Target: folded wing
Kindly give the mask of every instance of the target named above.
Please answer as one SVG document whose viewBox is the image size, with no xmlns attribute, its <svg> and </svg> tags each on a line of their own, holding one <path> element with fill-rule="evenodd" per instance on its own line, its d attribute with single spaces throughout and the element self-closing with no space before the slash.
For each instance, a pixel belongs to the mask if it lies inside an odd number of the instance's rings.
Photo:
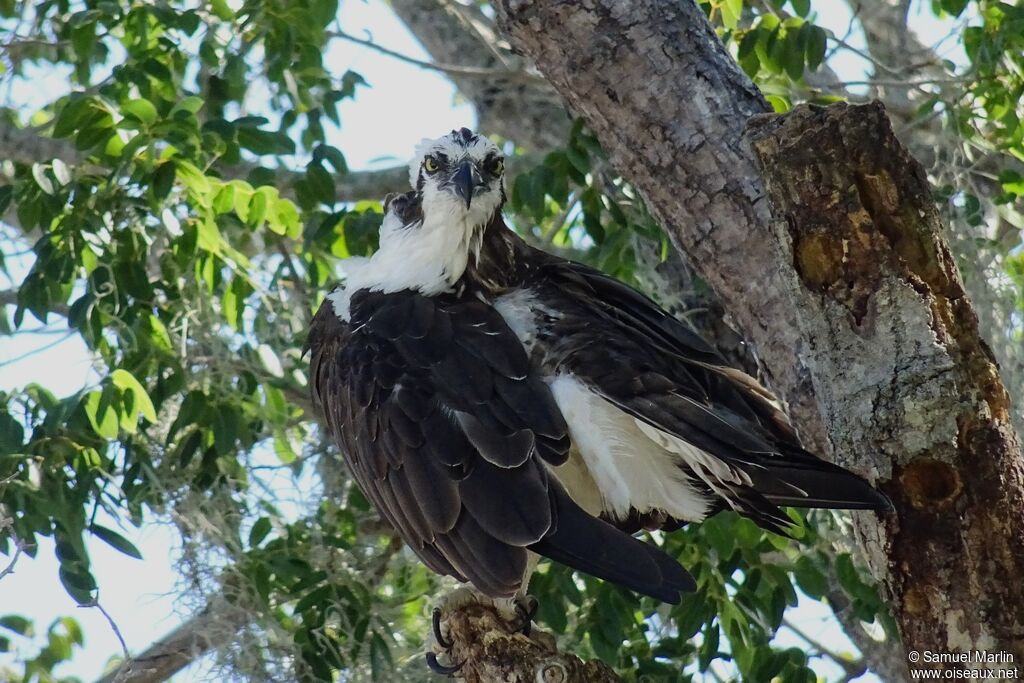
<svg viewBox="0 0 1024 683">
<path fill-rule="evenodd" d="M 678 455 L 690 479 L 716 500 L 715 509 L 734 509 L 772 530 L 782 530 L 791 522 L 778 505 L 854 509 L 888 509 L 889 500 L 860 477 L 806 452 L 775 398 L 752 377 L 730 366 L 700 337 L 639 292 L 588 266 L 549 257 L 530 283 L 546 306 L 559 312 L 549 317 L 545 353 L 548 373 L 573 375 L 596 393 L 636 419 L 643 433 L 667 450 Z"/>
<path fill-rule="evenodd" d="M 675 562 L 658 550 L 581 511 L 548 473 L 547 466 L 565 463 L 570 445 L 567 428 L 548 387 L 533 372 L 522 345 L 493 308 L 477 300 L 452 296 L 426 297 L 409 291 L 389 294 L 363 291 L 352 296 L 350 322 L 338 320 L 328 302 L 315 316 L 310 335 L 312 392 L 361 489 L 416 553 L 434 571 L 470 581 L 487 595 L 508 597 L 520 590 L 528 549 L 659 599 L 676 602 L 680 591 L 693 589 L 692 578 Z"/>
</svg>

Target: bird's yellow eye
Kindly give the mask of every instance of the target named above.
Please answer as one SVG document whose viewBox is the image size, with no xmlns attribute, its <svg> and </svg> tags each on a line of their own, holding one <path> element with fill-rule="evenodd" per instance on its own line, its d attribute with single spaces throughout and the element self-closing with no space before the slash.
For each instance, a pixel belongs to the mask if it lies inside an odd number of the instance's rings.
<svg viewBox="0 0 1024 683">
<path fill-rule="evenodd" d="M 503 158 L 495 158 L 490 164 L 490 169 L 491 173 L 495 175 L 499 175 L 503 172 L 504 168 L 504 162 Z"/>
<path fill-rule="evenodd" d="M 431 156 L 427 156 L 424 160 L 423 165 L 424 170 L 429 173 L 435 173 L 438 169 L 438 164 L 435 158 Z"/>
</svg>

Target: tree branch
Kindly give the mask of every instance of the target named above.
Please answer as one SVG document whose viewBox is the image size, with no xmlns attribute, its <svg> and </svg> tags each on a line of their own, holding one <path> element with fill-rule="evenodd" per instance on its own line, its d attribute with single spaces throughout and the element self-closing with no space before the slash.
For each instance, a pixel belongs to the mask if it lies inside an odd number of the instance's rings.
<svg viewBox="0 0 1024 683">
<path fill-rule="evenodd" d="M 191 664 L 207 653 L 220 647 L 231 641 L 237 632 L 251 620 L 249 614 L 220 597 L 205 607 L 199 614 L 178 627 L 136 656 L 125 660 L 118 668 L 100 678 L 96 683 L 161 683 Z"/>
<path fill-rule="evenodd" d="M 423 45 L 434 61 L 443 64 L 459 64 L 509 74 L 485 79 L 474 75 L 450 73 L 451 79 L 458 89 L 476 108 L 479 121 L 478 128 L 488 133 L 495 133 L 533 151 L 544 152 L 564 145 L 568 135 L 570 121 L 559 95 L 543 79 L 523 76 L 531 73 L 528 63 L 505 47 L 488 19 L 480 13 L 447 0 L 392 0 L 392 9 Z"/>
<path fill-rule="evenodd" d="M 490 68 L 444 64 L 420 60 L 382 46 L 368 38 L 364 39 L 350 34 L 341 30 L 326 32 L 329 37 L 341 39 L 367 47 L 380 53 L 406 63 L 426 69 L 441 72 L 451 76 L 466 76 L 478 78 L 506 78 L 544 83 L 543 79 L 533 74 L 523 71 L 512 71 L 502 68 Z"/>
<path fill-rule="evenodd" d="M 59 159 L 69 166 L 81 164 L 87 156 L 78 150 L 69 142 L 40 135 L 37 131 L 18 127 L 5 119 L 0 119 L 0 158 L 18 163 L 29 164 Z"/>
<path fill-rule="evenodd" d="M 783 625 L 822 655 L 828 658 L 844 670 L 847 680 L 851 680 L 860 676 L 867 672 L 868 668 L 863 658 L 850 659 L 835 651 L 808 634 L 787 619 L 783 619 Z"/>
<path fill-rule="evenodd" d="M 8 121 L 0 120 L 0 158 L 18 163 L 29 164 L 59 159 L 70 166 L 84 163 L 87 157 L 67 141 L 48 137 L 30 130 L 16 127 Z M 338 201 L 353 202 L 365 199 L 381 199 L 386 193 L 407 191 L 408 187 L 408 171 L 405 166 L 369 171 L 358 171 L 334 176 Z M 258 165 L 246 162 L 233 166 L 217 167 L 225 179 L 245 179 Z M 294 183 L 302 177 L 302 173 L 288 169 L 277 169 L 278 182 L 283 194 L 288 194 Z M 509 161 L 511 170 L 523 168 L 522 162 Z"/>
<path fill-rule="evenodd" d="M 466 683 L 490 683 L 496 681 L 530 681 L 568 683 L 622 683 L 622 679 L 609 667 L 599 660 L 583 661 L 570 653 L 560 653 L 555 646 L 553 637 L 536 629 L 529 637 L 520 632 L 521 618 L 506 618 L 492 605 L 470 600 L 457 606 L 443 610 L 444 635 L 453 645 L 446 651 L 435 643 L 433 652 L 437 655 L 443 655 L 462 665 L 454 677 Z"/>
<path fill-rule="evenodd" d="M 14 532 L 12 526 L 12 520 L 8 517 L 0 516 L 0 534 L 6 530 L 14 545 L 14 553 L 9 561 L 0 572 L 0 580 L 13 573 L 17 563 L 27 546 Z M 0 491 L 14 477 L 12 476 L 0 481 Z M 2 508 L 0 508 L 0 515 L 2 515 Z"/>
</svg>

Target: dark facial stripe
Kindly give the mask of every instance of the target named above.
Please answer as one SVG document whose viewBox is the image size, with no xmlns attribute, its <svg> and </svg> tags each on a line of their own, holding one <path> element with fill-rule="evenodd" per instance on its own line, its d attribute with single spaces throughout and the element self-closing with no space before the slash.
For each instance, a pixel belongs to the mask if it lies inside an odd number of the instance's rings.
<svg viewBox="0 0 1024 683">
<path fill-rule="evenodd" d="M 455 130 L 452 131 L 452 137 L 457 139 L 461 137 L 461 141 L 465 147 L 473 143 L 478 139 L 478 135 L 469 129 L 464 127 L 457 131 Z"/>
</svg>

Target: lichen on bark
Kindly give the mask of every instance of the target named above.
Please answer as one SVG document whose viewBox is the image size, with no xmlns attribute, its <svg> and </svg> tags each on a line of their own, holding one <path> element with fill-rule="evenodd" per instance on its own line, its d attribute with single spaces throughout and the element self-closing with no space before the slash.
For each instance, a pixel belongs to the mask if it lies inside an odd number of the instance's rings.
<svg viewBox="0 0 1024 683">
<path fill-rule="evenodd" d="M 622 683 L 622 679 L 609 667 L 599 660 L 584 661 L 570 653 L 559 652 L 552 636 L 535 628 L 528 636 L 523 633 L 521 619 L 506 614 L 487 601 L 461 600 L 457 604 L 445 609 L 442 622 L 443 636 L 451 642 L 451 647 L 446 649 L 435 643 L 433 652 L 462 666 L 453 676 L 458 680 L 468 683 Z"/>
<path fill-rule="evenodd" d="M 1017 526 L 1024 515 L 1024 471 L 1019 440 L 1009 421 L 1009 400 L 992 354 L 979 333 L 977 320 L 951 255 L 924 171 L 894 136 L 881 103 L 860 106 L 802 107 L 783 117 L 767 116 L 751 120 L 749 135 L 761 169 L 781 243 L 790 245 L 797 281 L 793 296 L 808 344 L 807 360 L 833 445 L 865 460 L 873 458 L 899 514 L 887 521 L 881 543 L 870 549 L 877 575 L 887 582 L 906 645 L 917 650 L 1000 649 L 1024 658 L 1024 587 L 1002 579 L 1024 569 L 1024 542 Z M 860 528 L 878 523 L 860 518 Z"/>
</svg>

